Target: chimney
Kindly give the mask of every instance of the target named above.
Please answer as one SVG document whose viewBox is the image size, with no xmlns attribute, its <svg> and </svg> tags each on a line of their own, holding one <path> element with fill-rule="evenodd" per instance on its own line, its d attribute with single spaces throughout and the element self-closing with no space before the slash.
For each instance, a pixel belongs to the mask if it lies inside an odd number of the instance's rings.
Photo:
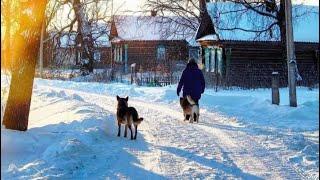
<svg viewBox="0 0 320 180">
<path fill-rule="evenodd" d="M 118 34 L 116 26 L 114 19 L 114 17 L 112 17 L 111 24 L 111 28 L 109 38 L 111 40 L 116 37 L 118 37 Z"/>
<path fill-rule="evenodd" d="M 151 16 L 154 17 L 157 15 L 157 11 L 155 10 L 151 10 Z"/>
<path fill-rule="evenodd" d="M 199 2 L 200 14 L 201 14 L 206 11 L 206 0 L 199 0 Z"/>
</svg>

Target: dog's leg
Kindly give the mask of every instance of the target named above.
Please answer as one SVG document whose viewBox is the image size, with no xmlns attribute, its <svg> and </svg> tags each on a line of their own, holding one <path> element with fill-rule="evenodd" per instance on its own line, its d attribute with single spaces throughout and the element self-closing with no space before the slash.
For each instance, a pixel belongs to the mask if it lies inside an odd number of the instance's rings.
<svg viewBox="0 0 320 180">
<path fill-rule="evenodd" d="M 185 120 L 189 120 L 191 118 L 190 115 L 186 114 L 185 116 Z"/>
<path fill-rule="evenodd" d="M 137 125 L 135 125 L 135 134 L 134 139 L 138 138 L 137 137 L 137 133 L 138 129 L 137 130 Z"/>
<path fill-rule="evenodd" d="M 198 106 L 197 115 L 197 124 L 199 122 L 200 112 L 200 110 Z"/>
<path fill-rule="evenodd" d="M 194 113 L 194 122 L 198 121 L 197 120 L 197 115 L 198 114 Z"/>
<path fill-rule="evenodd" d="M 194 118 L 194 114 L 192 113 L 189 120 L 190 123 L 193 123 Z"/>
<path fill-rule="evenodd" d="M 197 119 L 197 123 L 199 123 L 199 115 L 198 113 Z"/>
<path fill-rule="evenodd" d="M 130 132 L 131 136 L 131 140 L 133 140 L 133 134 L 131 125 L 128 125 L 129 129 L 131 133 Z"/>
<path fill-rule="evenodd" d="M 121 128 L 121 123 L 118 122 L 118 136 L 117 134 L 118 138 L 120 136 Z"/>
<path fill-rule="evenodd" d="M 125 128 L 124 137 L 127 137 L 127 131 L 128 125 L 126 123 Z"/>
</svg>

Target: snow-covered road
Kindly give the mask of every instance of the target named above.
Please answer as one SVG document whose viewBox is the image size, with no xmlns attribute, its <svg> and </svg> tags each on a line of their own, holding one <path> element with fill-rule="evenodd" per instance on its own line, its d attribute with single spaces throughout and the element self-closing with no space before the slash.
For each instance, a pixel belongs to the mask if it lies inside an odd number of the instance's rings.
<svg viewBox="0 0 320 180">
<path fill-rule="evenodd" d="M 273 154 L 256 141 L 255 138 L 238 129 L 236 125 L 233 126 L 228 123 L 223 123 L 232 121 L 216 113 L 204 112 L 201 113 L 201 120 L 199 124 L 191 124 L 187 122 L 183 122 L 183 118 L 180 106 L 173 107 L 129 99 L 129 106 L 134 106 L 145 120 L 142 124 L 141 128 L 142 134 L 149 147 L 150 152 L 141 154 L 138 150 L 135 155 L 145 169 L 170 178 L 185 178 L 192 177 L 196 178 L 215 177 L 234 177 L 248 179 L 254 178 L 259 179 L 259 177 L 265 178 L 290 179 L 302 178 L 298 172 L 297 172 L 285 162 L 281 161 L 281 157 L 277 157 L 277 154 Z M 115 104 L 117 103 L 115 97 L 70 91 L 79 95 L 85 100 L 113 113 L 116 112 Z"/>
<path fill-rule="evenodd" d="M 131 140 L 116 136 L 117 128 L 115 124 L 116 97 L 112 95 L 86 92 L 76 88 L 68 88 L 39 83 L 35 87 L 32 103 L 29 126 L 29 130 L 24 134 L 2 129 L 2 137 L 1 155 L 4 159 L 1 164 L 1 177 L 6 179 L 19 178 L 27 179 L 32 178 L 90 178 L 94 179 L 98 178 L 159 179 L 300 179 L 318 178 L 319 168 L 307 171 L 291 162 L 289 157 L 297 152 L 288 148 L 283 137 L 288 136 L 267 128 L 256 130 L 255 127 L 246 126 L 238 122 L 236 118 L 227 116 L 213 110 L 201 109 L 200 122 L 191 124 L 183 121 L 182 113 L 178 103 L 159 103 L 153 102 L 148 99 L 129 97 L 129 106 L 134 106 L 144 120 L 139 128 L 139 132 L 136 142 Z"/>
</svg>

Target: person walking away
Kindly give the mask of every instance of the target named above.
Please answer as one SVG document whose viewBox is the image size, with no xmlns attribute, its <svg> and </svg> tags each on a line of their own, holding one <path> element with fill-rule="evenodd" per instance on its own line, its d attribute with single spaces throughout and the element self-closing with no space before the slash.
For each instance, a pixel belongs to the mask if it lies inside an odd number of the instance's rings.
<svg viewBox="0 0 320 180">
<path fill-rule="evenodd" d="M 177 95 L 180 96 L 180 91 L 183 90 L 183 97 L 185 98 L 189 95 L 195 102 L 198 106 L 199 105 L 199 101 L 201 97 L 201 94 L 204 93 L 205 87 L 205 82 L 203 74 L 201 70 L 199 69 L 197 64 L 193 58 L 191 58 L 183 72 L 178 85 L 177 90 Z"/>
</svg>

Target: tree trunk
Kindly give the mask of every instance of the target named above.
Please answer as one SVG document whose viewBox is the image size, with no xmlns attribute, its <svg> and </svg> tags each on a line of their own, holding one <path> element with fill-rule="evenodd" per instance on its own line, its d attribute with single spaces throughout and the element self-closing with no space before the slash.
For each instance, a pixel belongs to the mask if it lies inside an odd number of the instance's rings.
<svg viewBox="0 0 320 180">
<path fill-rule="evenodd" d="M 15 130 L 26 131 L 28 127 L 28 119 L 30 108 L 31 99 L 35 69 L 37 57 L 39 50 L 41 27 L 43 19 L 46 6 L 46 1 L 41 1 L 31 0 L 33 1 L 20 2 L 20 10 L 21 14 L 19 18 L 19 28 L 15 34 L 15 37 L 13 43 L 13 47 L 15 50 L 13 54 L 13 64 L 16 68 L 11 71 L 12 78 L 11 79 L 10 89 L 5 111 L 3 123 L 6 128 Z"/>
<path fill-rule="evenodd" d="M 10 0 L 8 0 L 6 3 L 6 8 L 4 9 L 5 13 L 5 19 L 4 17 L 5 23 L 5 31 L 4 40 L 5 44 L 4 53 L 4 57 L 3 64 L 6 69 L 10 69 L 11 68 L 10 64 L 11 60 L 10 49 L 11 27 L 11 4 Z"/>
<path fill-rule="evenodd" d="M 81 38 L 79 39 L 81 44 L 81 54 L 82 58 L 88 59 L 88 62 L 82 62 L 83 69 L 89 70 L 89 74 L 93 72 L 93 64 L 94 60 L 93 53 L 94 52 L 93 39 L 91 35 L 91 27 L 88 20 L 87 16 L 85 14 L 85 10 L 82 3 L 78 0 L 74 0 L 72 6 L 73 4 L 73 7 L 78 24 L 78 32 Z"/>
<path fill-rule="evenodd" d="M 40 76 L 42 79 L 43 75 L 43 57 L 44 41 L 43 43 L 44 39 L 44 36 L 46 28 L 46 25 L 45 18 L 44 18 L 41 28 L 40 46 L 39 55 L 39 66 Z"/>
</svg>

